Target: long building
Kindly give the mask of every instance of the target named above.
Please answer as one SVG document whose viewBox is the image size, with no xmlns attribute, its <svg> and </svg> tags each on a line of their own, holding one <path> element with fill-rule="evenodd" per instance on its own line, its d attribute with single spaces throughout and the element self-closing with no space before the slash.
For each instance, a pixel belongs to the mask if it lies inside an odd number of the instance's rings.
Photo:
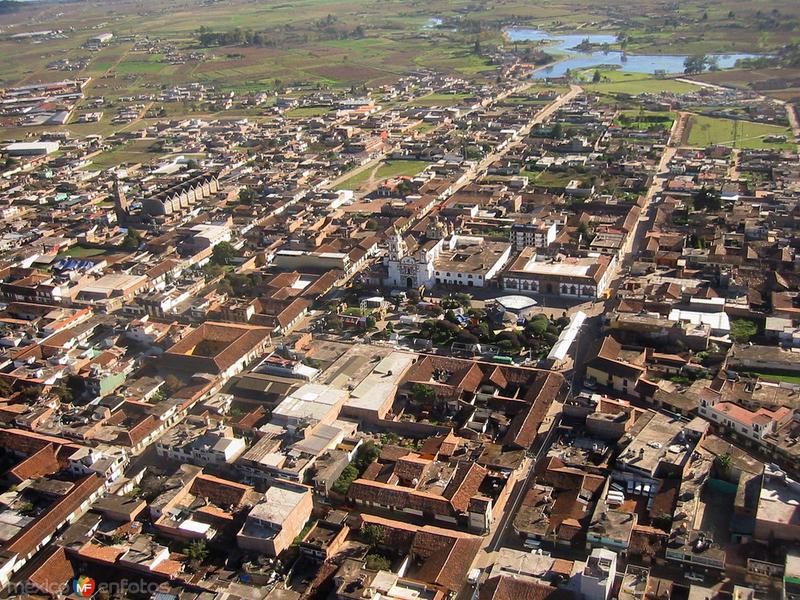
<svg viewBox="0 0 800 600">
<path fill-rule="evenodd" d="M 531 247 L 522 252 L 501 277 L 503 289 L 518 292 L 561 296 L 579 299 L 600 298 L 606 294 L 616 268 L 616 258 L 607 256 L 575 257 L 563 257 L 539 259 Z"/>
</svg>

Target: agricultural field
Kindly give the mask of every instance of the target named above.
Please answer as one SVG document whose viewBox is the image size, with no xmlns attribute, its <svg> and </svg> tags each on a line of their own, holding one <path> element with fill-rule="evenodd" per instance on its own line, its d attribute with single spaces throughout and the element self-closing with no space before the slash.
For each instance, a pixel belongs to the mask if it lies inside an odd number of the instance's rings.
<svg viewBox="0 0 800 600">
<path fill-rule="evenodd" d="M 686 140 L 687 145 L 697 147 L 704 147 L 712 145 L 734 146 L 734 138 L 736 138 L 735 147 L 740 148 L 794 149 L 792 129 L 774 125 L 757 123 L 749 121 L 709 117 L 700 115 L 691 115 L 688 125 L 689 130 Z M 769 136 L 785 136 L 786 142 L 768 142 L 764 140 Z"/>
<path fill-rule="evenodd" d="M 800 100 L 800 68 L 765 68 L 763 69 L 736 69 L 724 70 L 693 75 L 692 79 L 709 84 L 753 90 L 761 94 L 781 100 L 796 101 Z"/>
<path fill-rule="evenodd" d="M 720 5 L 691 0 L 675 4 L 643 0 L 633 15 L 629 5 L 613 0 L 587 5 L 584 0 L 556 0 L 545 5 L 524 0 L 433 0 L 424 4 L 402 0 L 288 0 L 284 2 L 253 2 L 249 0 L 176 0 L 166 3 L 147 0 L 61 2 L 56 12 L 50 3 L 26 2 L 18 12 L 0 15 L 0 87 L 91 76 L 92 80 L 85 90 L 89 100 L 100 97 L 111 99 L 138 94 L 150 94 L 161 88 L 195 82 L 238 93 L 258 91 L 298 93 L 336 87 L 344 89 L 377 88 L 415 70 L 430 69 L 479 82 L 496 80 L 500 70 L 491 53 L 515 51 L 502 32 L 509 23 L 546 29 L 554 33 L 625 33 L 625 50 L 630 53 L 772 52 L 797 36 L 790 24 L 800 19 L 800 4 L 789 0 L 767 0 L 766 4 L 732 0 Z M 593 73 L 587 73 L 586 89 L 612 97 L 662 91 L 680 93 L 696 89 L 693 84 L 632 73 L 605 71 L 599 84 L 590 83 Z M 772 72 L 763 83 L 771 96 L 787 99 L 800 95 L 800 83 L 780 80 L 780 74 Z M 260 42 L 201 42 L 201 30 L 223 36 L 239 30 L 258 33 Z M 10 40 L 10 35 L 48 29 L 62 29 L 64 35 L 35 42 Z M 85 48 L 83 43 L 100 29 L 115 33 L 113 42 L 97 51 Z M 463 96 L 432 94 L 416 102 L 421 106 L 449 106 L 463 101 Z M 49 69 L 47 64 L 61 60 L 81 63 L 81 69 L 65 71 Z M 166 57 L 169 51 L 192 54 L 194 58 L 182 64 L 169 64 Z M 172 117 L 197 112 L 190 106 L 165 107 Z M 90 126 L 103 136 L 116 130 L 105 122 Z M 136 46 L 146 36 L 157 47 L 147 51 Z M 509 98 L 510 103 L 527 104 L 536 102 L 521 96 Z M 725 75 L 710 73 L 699 76 L 708 81 Z M 612 49 L 622 49 L 622 41 L 612 44 Z M 786 69 L 789 80 L 797 70 Z M 431 25 L 432 18 L 441 20 L 441 25 Z"/>
<path fill-rule="evenodd" d="M 556 85 L 552 84 L 548 85 L 538 84 L 530 87 L 521 93 L 508 96 L 503 102 L 510 105 L 528 105 L 535 106 L 545 104 L 550 100 L 537 98 L 537 94 L 551 94 L 560 95 L 565 93 L 570 89 L 565 85 Z"/>
</svg>

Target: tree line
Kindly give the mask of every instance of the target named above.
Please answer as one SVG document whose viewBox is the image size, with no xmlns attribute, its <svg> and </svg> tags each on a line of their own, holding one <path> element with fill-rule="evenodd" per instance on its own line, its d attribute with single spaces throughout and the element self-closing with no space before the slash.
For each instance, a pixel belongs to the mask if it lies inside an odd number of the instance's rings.
<svg viewBox="0 0 800 600">
<path fill-rule="evenodd" d="M 198 42 L 203 46 L 275 46 L 275 41 L 261 32 L 250 30 L 252 29 L 243 29 L 238 27 L 230 31 L 220 32 L 213 31 L 203 26 L 197 31 Z"/>
<path fill-rule="evenodd" d="M 264 32 L 245 29 L 238 27 L 232 30 L 220 32 L 201 26 L 196 32 L 196 38 L 199 44 L 204 47 L 217 46 L 269 47 L 277 47 L 279 43 L 286 44 L 286 39 L 279 39 Z M 358 25 L 350 31 L 326 26 L 322 31 L 322 39 L 360 39 L 365 37 L 365 30 L 362 25 Z M 294 34 L 295 42 L 305 44 L 309 38 L 300 34 Z"/>
</svg>

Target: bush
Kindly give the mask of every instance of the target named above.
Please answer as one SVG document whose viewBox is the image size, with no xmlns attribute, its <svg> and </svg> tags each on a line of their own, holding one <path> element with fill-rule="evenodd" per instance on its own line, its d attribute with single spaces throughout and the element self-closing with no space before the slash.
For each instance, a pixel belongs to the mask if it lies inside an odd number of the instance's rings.
<svg viewBox="0 0 800 600">
<path fill-rule="evenodd" d="M 384 527 L 379 525 L 367 524 L 362 527 L 362 535 L 367 544 L 373 547 L 380 545 L 385 540 L 386 534 Z"/>
<path fill-rule="evenodd" d="M 128 229 L 126 234 L 120 246 L 122 250 L 132 251 L 136 250 L 140 245 L 142 240 L 141 236 L 138 231 L 132 229 Z"/>
<path fill-rule="evenodd" d="M 411 392 L 414 399 L 421 402 L 430 401 L 434 399 L 436 395 L 435 389 L 429 385 L 418 383 L 414 383 L 411 387 Z"/>
<path fill-rule="evenodd" d="M 235 248 L 228 242 L 220 242 L 213 247 L 211 261 L 216 264 L 221 265 L 225 265 L 237 255 Z"/>
<path fill-rule="evenodd" d="M 359 476 L 366 470 L 366 468 L 380 456 L 380 450 L 372 441 L 367 441 L 359 448 L 353 461 L 355 467 Z"/>
<path fill-rule="evenodd" d="M 367 569 L 376 571 L 383 570 L 389 570 L 391 564 L 388 558 L 381 555 L 375 554 L 371 554 L 366 557 L 365 561 L 365 565 Z"/>
<path fill-rule="evenodd" d="M 549 323 L 547 319 L 536 318 L 529 322 L 527 329 L 532 335 L 538 337 L 542 336 L 547 332 Z"/>
<path fill-rule="evenodd" d="M 464 330 L 458 334 L 457 339 L 458 342 L 469 344 L 475 344 L 479 343 L 479 338 L 468 331 Z"/>
<path fill-rule="evenodd" d="M 342 495 L 346 495 L 349 488 L 353 481 L 358 478 L 359 473 L 355 467 L 352 464 L 347 466 L 339 477 L 332 486 L 332 490 Z"/>
<path fill-rule="evenodd" d="M 738 343 L 746 343 L 758 333 L 758 327 L 754 322 L 746 319 L 737 319 L 732 322 L 731 329 L 731 338 Z"/>
</svg>

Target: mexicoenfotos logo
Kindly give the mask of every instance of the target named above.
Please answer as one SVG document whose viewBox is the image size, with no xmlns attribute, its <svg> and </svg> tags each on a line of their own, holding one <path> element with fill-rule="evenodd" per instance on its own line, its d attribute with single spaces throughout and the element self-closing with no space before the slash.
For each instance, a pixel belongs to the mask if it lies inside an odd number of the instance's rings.
<svg viewBox="0 0 800 600">
<path fill-rule="evenodd" d="M 80 596 L 88 598 L 94 594 L 96 587 L 95 581 L 91 578 L 87 576 L 82 575 L 72 581 L 73 591 Z"/>
</svg>

